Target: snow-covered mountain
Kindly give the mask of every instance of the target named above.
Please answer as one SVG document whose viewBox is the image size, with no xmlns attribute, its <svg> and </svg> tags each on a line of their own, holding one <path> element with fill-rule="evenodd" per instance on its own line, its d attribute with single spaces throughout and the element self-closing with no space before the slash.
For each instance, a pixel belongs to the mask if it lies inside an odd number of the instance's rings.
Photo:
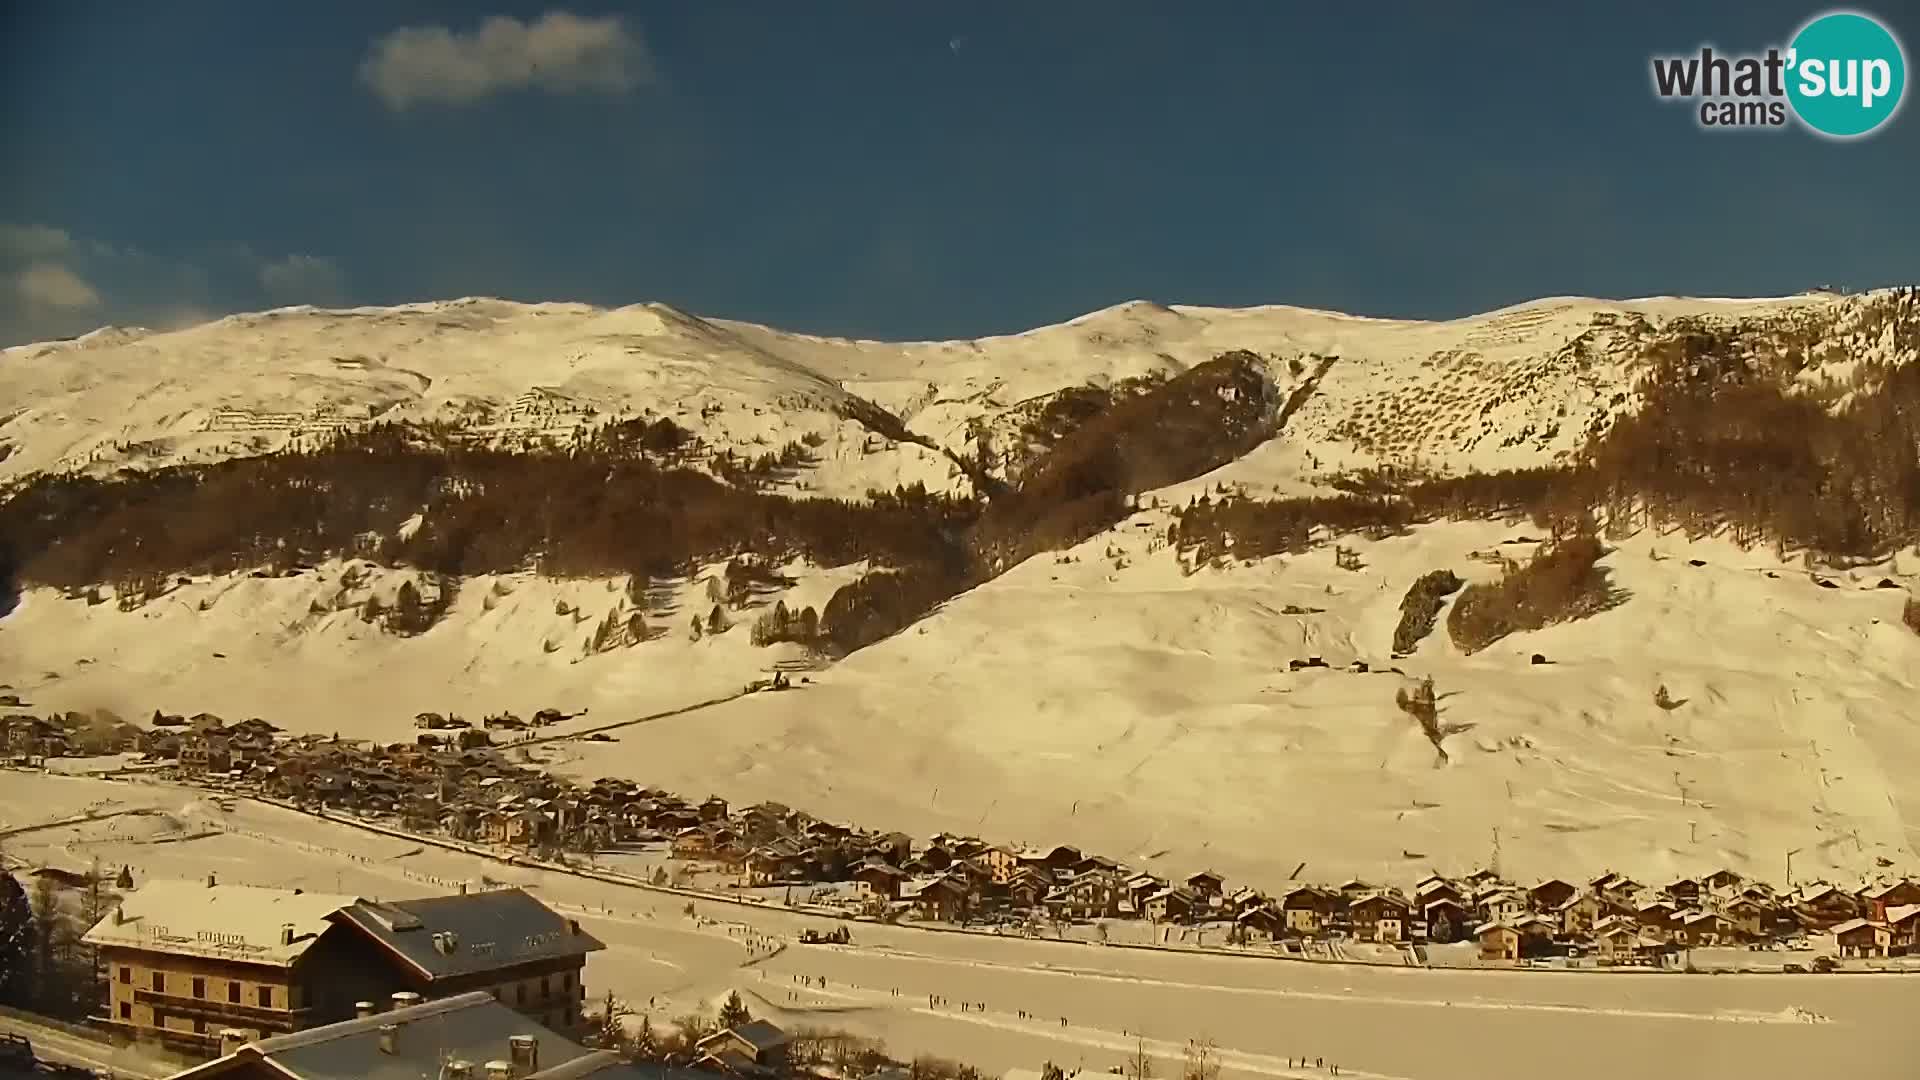
<svg viewBox="0 0 1920 1080">
<path fill-rule="evenodd" d="M 1256 454 L 1235 478 L 1280 485 L 1308 458 L 1328 469 L 1390 463 L 1475 471 L 1539 464 L 1570 453 L 1632 403 L 1646 349 L 1677 321 L 1736 333 L 1754 350 L 1802 348 L 1808 380 L 1843 379 L 1861 360 L 1906 361 L 1914 348 L 1894 340 L 1886 313 L 1896 293 L 1843 297 L 1821 294 L 1769 300 L 1653 300 L 1613 302 L 1557 297 L 1448 323 L 1374 319 L 1289 307 L 1224 309 L 1131 302 L 1027 333 L 968 341 L 891 343 L 812 337 L 745 323 L 698 318 L 656 303 L 609 310 L 574 304 L 521 304 L 481 299 L 335 311 L 302 307 L 235 316 L 168 334 L 110 328 L 68 341 L 8 348 L 0 361 L 0 482 L 50 470 L 101 471 L 271 452 L 374 421 L 443 422 L 502 444 L 565 443 L 575 431 L 618 419 L 668 417 L 713 447 L 760 455 L 806 437 L 817 441 L 814 464 L 790 482 L 797 492 L 848 497 L 919 481 L 933 490 L 966 491 L 971 484 L 953 455 L 973 461 L 982 431 L 1000 459 L 1015 453 L 1032 411 L 1064 390 L 1174 374 L 1230 349 L 1256 352 L 1283 389 L 1320 375 L 1291 422 L 1286 446 Z"/>
<path fill-rule="evenodd" d="M 618 309 L 476 300 L 345 311 L 281 309 L 164 334 L 111 330 L 0 355 L 0 482 L 268 454 L 376 421 L 431 424 L 495 446 L 564 446 L 615 420 L 669 418 L 711 450 L 755 457 L 803 441 L 812 451 L 781 491 L 852 498 L 906 484 L 967 496 L 991 473 L 1013 479 L 1078 421 L 1072 396 L 1089 388 L 1124 398 L 1230 351 L 1252 353 L 1282 406 L 1285 432 L 1212 471 L 1144 493 L 1132 515 L 1069 550 L 1041 554 L 948 600 L 934 615 L 809 677 L 799 693 L 753 696 L 622 730 L 617 743 L 569 744 L 569 768 L 743 799 L 772 798 L 861 824 L 1073 843 L 1168 870 L 1213 868 L 1271 887 L 1306 860 L 1308 875 L 1398 876 L 1485 862 L 1495 828 L 1508 866 L 1523 874 L 1733 869 L 1772 878 L 1787 849 L 1801 873 L 1920 869 L 1920 637 L 1900 624 L 1920 552 L 1897 552 L 1817 579 L 1784 552 L 1638 529 L 1604 560 L 1625 601 L 1595 617 L 1515 634 L 1470 655 L 1437 631 L 1406 656 L 1393 650 L 1402 597 L 1418 576 L 1443 567 L 1480 582 L 1535 550 L 1539 529 L 1496 522 L 1445 522 L 1302 554 L 1193 564 L 1166 542 L 1175 505 L 1229 488 L 1257 498 L 1326 493 L 1332 477 L 1386 464 L 1451 475 L 1566 463 L 1642 404 L 1646 374 L 1734 357 L 1833 410 L 1916 358 L 1920 321 L 1913 290 L 1759 300 L 1544 300 L 1449 323 L 1382 320 L 1281 306 L 1236 310 L 1130 303 L 1022 334 L 960 342 L 886 343 L 812 337 L 646 305 Z M 592 710 L 580 725 L 670 710 L 731 693 L 802 649 L 753 644 L 746 625 L 773 608 L 816 609 L 869 568 L 789 561 L 715 632 L 689 629 L 727 590 L 718 559 L 671 579 L 550 579 L 528 570 L 469 578 L 427 633 L 396 637 L 366 617 L 416 572 L 344 555 L 270 576 L 189 574 L 152 596 L 34 587 L 0 624 L 0 688 L 40 707 L 263 715 L 292 727 L 389 740 L 408 738 L 414 711 Z M 1394 702 L 1396 688 L 1431 675 L 1454 727 L 1446 763 Z M 653 630 L 602 646 L 636 614 Z M 402 514 L 384 528 L 399 536 L 422 524 Z M 1288 671 L 1308 655 L 1331 666 Z M 1655 706 L 1660 685 L 1683 705 Z"/>
</svg>

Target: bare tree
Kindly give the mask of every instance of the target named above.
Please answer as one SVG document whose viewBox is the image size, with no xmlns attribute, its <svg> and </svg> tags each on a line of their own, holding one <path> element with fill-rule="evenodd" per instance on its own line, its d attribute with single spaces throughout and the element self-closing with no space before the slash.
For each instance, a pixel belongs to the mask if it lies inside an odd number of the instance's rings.
<svg viewBox="0 0 1920 1080">
<path fill-rule="evenodd" d="M 1219 1080 L 1221 1068 L 1215 1043 L 1208 1038 L 1190 1041 L 1186 1050 L 1182 1076 L 1182 1080 Z"/>
<path fill-rule="evenodd" d="M 1137 1039 L 1135 1048 L 1123 1065 L 1123 1074 L 1127 1080 L 1154 1080 L 1155 1074 L 1151 1056 L 1146 1052 L 1143 1039 Z"/>
</svg>

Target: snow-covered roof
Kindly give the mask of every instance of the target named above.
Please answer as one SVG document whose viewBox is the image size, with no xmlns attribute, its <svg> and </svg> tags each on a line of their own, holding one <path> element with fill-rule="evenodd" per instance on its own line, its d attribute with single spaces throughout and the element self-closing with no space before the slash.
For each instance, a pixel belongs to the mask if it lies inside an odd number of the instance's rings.
<svg viewBox="0 0 1920 1080">
<path fill-rule="evenodd" d="M 159 878 L 125 894 L 117 912 L 100 921 L 83 938 L 88 944 L 187 954 L 284 967 L 294 963 L 330 925 L 328 916 L 361 900 L 353 896 Z"/>
</svg>

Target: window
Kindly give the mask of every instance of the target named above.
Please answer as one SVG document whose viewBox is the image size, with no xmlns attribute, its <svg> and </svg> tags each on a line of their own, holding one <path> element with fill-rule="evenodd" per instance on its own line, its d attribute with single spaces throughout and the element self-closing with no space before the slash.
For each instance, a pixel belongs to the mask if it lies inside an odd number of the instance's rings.
<svg viewBox="0 0 1920 1080">
<path fill-rule="evenodd" d="M 119 1019 L 128 1021 L 131 1020 L 131 1002 L 121 1001 L 118 1006 L 119 1014 Z"/>
<path fill-rule="evenodd" d="M 154 992 L 164 992 L 165 988 L 164 977 L 164 973 L 160 971 L 155 971 L 151 973 L 151 987 Z"/>
<path fill-rule="evenodd" d="M 125 966 L 119 967 L 119 982 L 124 985 L 131 983 L 132 968 Z"/>
<path fill-rule="evenodd" d="M 228 991 L 228 1003 L 239 1004 L 242 1000 L 242 987 L 240 982 L 236 981 L 230 981 Z"/>
<path fill-rule="evenodd" d="M 562 987 L 563 991 L 572 991 L 573 978 L 572 973 L 563 973 L 561 977 L 562 981 Z"/>
<path fill-rule="evenodd" d="M 205 1034 L 206 1030 L 206 1021 L 203 1019 L 195 1019 L 193 1023 L 193 1029 L 196 1034 Z"/>
<path fill-rule="evenodd" d="M 260 986 L 257 993 L 258 1005 L 263 1008 L 273 1008 L 273 988 L 269 986 Z"/>
<path fill-rule="evenodd" d="M 516 1004 L 521 1005 L 526 1005 L 526 985 L 523 983 L 516 986 Z"/>
<path fill-rule="evenodd" d="M 205 998 L 205 982 L 204 978 L 198 977 L 192 978 L 191 989 L 192 996 L 197 999 Z"/>
<path fill-rule="evenodd" d="M 540 996 L 544 999 L 551 997 L 550 977 L 544 976 L 541 978 L 540 991 Z"/>
</svg>

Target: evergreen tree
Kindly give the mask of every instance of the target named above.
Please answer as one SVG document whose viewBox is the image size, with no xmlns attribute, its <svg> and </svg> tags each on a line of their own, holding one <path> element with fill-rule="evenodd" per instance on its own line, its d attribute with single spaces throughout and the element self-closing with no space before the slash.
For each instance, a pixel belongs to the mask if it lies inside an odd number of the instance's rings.
<svg viewBox="0 0 1920 1080">
<path fill-rule="evenodd" d="M 38 935 L 32 903 L 16 878 L 9 872 L 0 869 L 0 1002 L 15 1007 L 25 1007 L 33 1003 L 29 999 L 35 984 L 33 976 L 34 950 Z"/>
<path fill-rule="evenodd" d="M 595 1045 L 601 1049 L 620 1051 L 627 1048 L 629 1041 L 623 1021 L 632 1014 L 632 1010 L 609 990 L 605 995 L 602 1008 L 597 1018 L 594 1036 Z"/>
<path fill-rule="evenodd" d="M 630 1040 L 630 1055 L 634 1060 L 642 1062 L 654 1062 L 661 1059 L 662 1051 L 659 1039 L 651 1027 L 650 1018 L 642 1013 L 639 1025 Z"/>
<path fill-rule="evenodd" d="M 730 1030 L 739 1028 L 750 1022 L 752 1018 L 737 990 L 729 994 L 718 1015 L 718 1021 L 721 1028 Z"/>
<path fill-rule="evenodd" d="M 89 871 L 87 888 L 83 894 L 76 929 L 81 936 L 109 916 L 122 899 L 108 888 L 97 858 Z M 76 988 L 81 997 L 80 1005 L 85 1015 L 95 1015 L 104 1003 L 101 994 L 105 984 L 98 947 L 77 941 L 79 964 L 85 980 Z"/>
<path fill-rule="evenodd" d="M 37 878 L 30 894 L 33 932 L 29 940 L 31 997 L 33 1010 L 59 1016 L 73 1016 L 76 997 L 74 972 L 70 968 L 76 937 L 67 925 L 69 920 L 61 908 L 59 893 L 51 877 Z"/>
</svg>

